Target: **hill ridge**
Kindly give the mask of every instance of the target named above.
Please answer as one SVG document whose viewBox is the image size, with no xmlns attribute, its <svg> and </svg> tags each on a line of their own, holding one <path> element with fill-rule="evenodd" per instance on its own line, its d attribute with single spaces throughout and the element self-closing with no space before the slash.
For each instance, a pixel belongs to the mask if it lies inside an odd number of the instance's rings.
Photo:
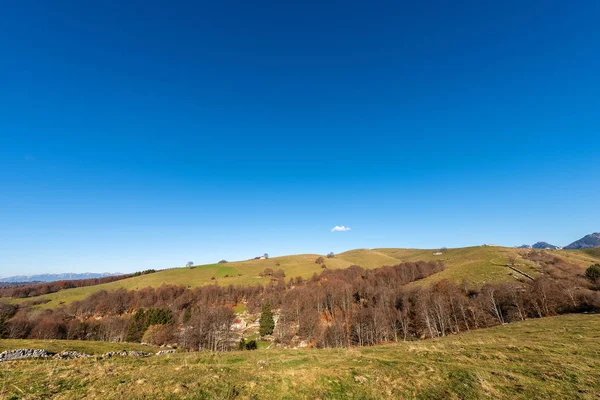
<svg viewBox="0 0 600 400">
<path fill-rule="evenodd" d="M 473 283 L 482 284 L 515 279 L 514 275 L 505 267 L 510 258 L 516 258 L 520 264 L 519 269 L 533 276 L 538 274 L 537 267 L 534 262 L 523 259 L 522 255 L 531 250 L 494 246 L 470 246 L 472 247 L 446 249 L 442 252 L 434 249 L 414 249 L 392 248 L 356 249 L 340 253 L 331 258 L 317 254 L 305 254 L 281 256 L 258 260 L 235 261 L 221 264 L 210 264 L 161 270 L 151 274 L 138 276 L 100 285 L 68 289 L 45 295 L 20 299 L 11 299 L 11 302 L 48 299 L 50 302 L 39 307 L 55 308 L 59 305 L 81 300 L 99 290 L 112 291 L 118 289 L 134 290 L 165 285 L 180 285 L 190 288 L 213 284 L 220 285 L 251 285 L 268 283 L 272 277 L 261 274 L 266 268 L 276 271 L 281 268 L 284 272 L 286 281 L 292 278 L 301 277 L 306 279 L 323 270 L 322 264 L 314 262 L 320 257 L 324 258 L 325 267 L 329 269 L 347 268 L 355 264 L 367 269 L 399 264 L 403 262 L 428 261 L 443 261 L 446 266 L 445 270 L 419 281 L 414 285 L 428 285 L 446 279 L 460 283 L 465 280 Z M 565 251 L 539 250 L 537 251 L 552 251 L 553 256 L 562 258 L 575 265 L 586 267 L 598 261 L 600 257 L 590 252 L 581 250 Z"/>
<path fill-rule="evenodd" d="M 565 247 L 565 249 L 586 249 L 591 248 L 600 247 L 600 232 L 596 232 L 589 234 Z"/>
</svg>

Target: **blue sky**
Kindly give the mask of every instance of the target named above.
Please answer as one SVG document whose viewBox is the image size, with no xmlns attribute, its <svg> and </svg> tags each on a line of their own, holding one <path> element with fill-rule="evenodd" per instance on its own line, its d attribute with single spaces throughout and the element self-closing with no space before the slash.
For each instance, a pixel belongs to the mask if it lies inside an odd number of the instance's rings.
<svg viewBox="0 0 600 400">
<path fill-rule="evenodd" d="M 267 252 L 273 255 L 337 252 L 358 247 L 449 247 L 494 243 L 511 246 L 543 240 L 563 246 L 588 233 L 600 230 L 600 74 L 600 3 L 586 0 L 570 4 L 561 1 L 451 2 L 139 2 L 5 2 L 0 21 L 0 276 L 43 272 L 122 271 L 180 266 L 191 260 L 200 263 L 248 258 Z M 352 228 L 346 232 L 330 232 L 336 224 Z"/>
</svg>

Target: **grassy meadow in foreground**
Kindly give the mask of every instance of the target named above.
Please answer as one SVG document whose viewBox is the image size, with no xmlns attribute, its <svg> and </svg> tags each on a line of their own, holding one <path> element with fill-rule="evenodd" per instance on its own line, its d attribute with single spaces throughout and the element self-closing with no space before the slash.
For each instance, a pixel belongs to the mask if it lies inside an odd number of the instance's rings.
<svg viewBox="0 0 600 400">
<path fill-rule="evenodd" d="M 8 362 L 0 366 L 0 397 L 5 398 L 37 399 L 52 396 L 64 399 L 92 398 L 113 399 L 131 398 L 260 399 L 415 398 L 429 399 L 436 398 L 472 399 L 485 398 L 527 399 L 568 398 L 597 399 L 600 394 L 600 315 L 566 315 L 558 317 L 539 319 L 456 335 L 440 339 L 349 349 L 260 350 L 247 352 L 215 353 L 182 353 L 145 359 L 117 358 L 106 360 L 27 360 Z M 71 344 L 64 341 L 64 349 L 71 349 Z M 12 341 L 11 346 L 16 346 L 19 341 Z"/>
</svg>

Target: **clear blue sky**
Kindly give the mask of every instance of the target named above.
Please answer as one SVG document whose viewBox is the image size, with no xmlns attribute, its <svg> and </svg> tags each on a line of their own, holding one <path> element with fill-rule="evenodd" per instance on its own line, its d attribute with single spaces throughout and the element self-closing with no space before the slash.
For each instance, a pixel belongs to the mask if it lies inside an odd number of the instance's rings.
<svg viewBox="0 0 600 400">
<path fill-rule="evenodd" d="M 0 275 L 47 272 L 128 271 L 184 265 L 189 259 L 199 263 L 244 259 L 267 252 L 273 255 L 308 252 L 324 253 L 362 247 L 449 247 L 494 243 L 511 246 L 543 240 L 562 246 L 600 228 L 600 3 L 596 1 L 410 2 L 240 2 L 67 1 L 33 2 L 25 1 L 3 2 L 0 21 Z M 348 225 L 350 232 L 330 232 L 334 225 Z"/>
</svg>

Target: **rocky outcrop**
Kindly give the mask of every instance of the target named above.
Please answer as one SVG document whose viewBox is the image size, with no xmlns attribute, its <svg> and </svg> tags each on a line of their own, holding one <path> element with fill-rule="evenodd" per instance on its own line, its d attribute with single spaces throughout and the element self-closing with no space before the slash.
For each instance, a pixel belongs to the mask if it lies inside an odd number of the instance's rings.
<svg viewBox="0 0 600 400">
<path fill-rule="evenodd" d="M 128 352 L 124 350 L 123 351 L 117 352 L 109 352 L 104 355 L 104 358 L 111 358 L 115 356 L 128 357 L 149 357 L 153 355 L 152 353 L 148 353 L 136 351 L 130 351 Z"/>
<path fill-rule="evenodd" d="M 81 353 L 76 351 L 63 351 L 63 352 L 56 354 L 55 354 L 53 358 L 62 360 L 75 359 L 88 358 L 92 356 L 90 355 L 85 353 Z"/>
<path fill-rule="evenodd" d="M 51 353 L 46 350 L 42 349 L 19 349 L 15 350 L 10 350 L 0 353 L 0 362 L 16 360 L 31 358 L 47 358 L 52 357 L 55 353 Z"/>
<path fill-rule="evenodd" d="M 53 353 L 43 349 L 18 349 L 16 350 L 8 350 L 0 353 L 0 362 L 36 358 L 42 359 L 51 358 L 62 360 L 66 360 L 90 358 L 93 356 L 92 355 L 75 351 L 63 351 L 59 353 Z M 109 352 L 101 356 L 97 356 L 95 360 L 108 359 L 116 356 L 123 357 L 135 357 L 144 358 L 154 356 L 156 354 L 139 351 L 124 351 L 113 352 Z M 156 353 L 157 356 L 176 353 L 175 350 L 162 350 Z"/>
</svg>

